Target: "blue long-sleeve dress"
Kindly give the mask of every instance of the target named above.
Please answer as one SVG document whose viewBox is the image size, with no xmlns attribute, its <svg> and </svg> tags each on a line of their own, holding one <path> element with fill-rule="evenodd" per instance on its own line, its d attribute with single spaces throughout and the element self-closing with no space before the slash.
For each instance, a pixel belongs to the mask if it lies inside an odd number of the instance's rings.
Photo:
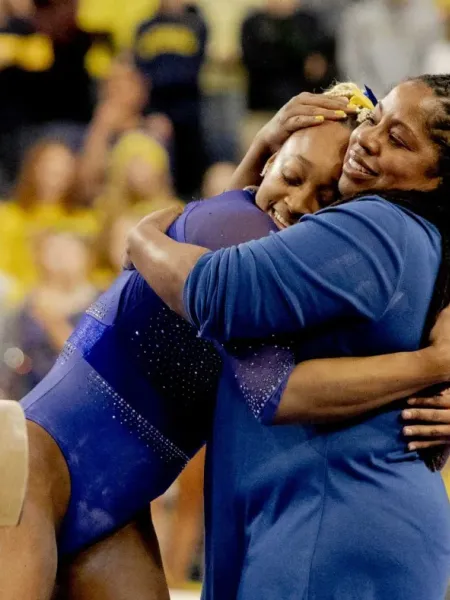
<svg viewBox="0 0 450 600">
<path fill-rule="evenodd" d="M 429 472 L 415 452 L 408 452 L 401 434 L 400 402 L 342 426 L 328 427 L 304 426 L 266 427 L 254 419 L 248 403 L 242 402 L 246 387 L 234 379 L 233 364 L 224 354 L 225 364 L 219 387 L 213 431 L 208 451 L 206 487 L 206 580 L 204 594 L 205 600 L 274 600 L 443 600 L 450 571 L 450 510 L 440 475 Z M 203 256 L 191 272 L 184 289 L 184 303 L 190 319 L 204 336 L 226 342 L 237 337 L 253 338 L 282 332 L 298 334 L 297 359 L 352 355 L 368 355 L 418 349 L 441 255 L 439 233 L 431 223 L 375 196 L 323 211 L 278 234 Z M 251 361 L 240 367 L 252 373 Z"/>
</svg>

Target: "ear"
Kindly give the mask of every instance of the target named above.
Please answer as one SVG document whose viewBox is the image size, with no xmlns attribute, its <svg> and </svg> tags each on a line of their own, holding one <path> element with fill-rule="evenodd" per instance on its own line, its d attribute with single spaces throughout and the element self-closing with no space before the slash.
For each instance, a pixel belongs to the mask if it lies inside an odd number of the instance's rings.
<svg viewBox="0 0 450 600">
<path fill-rule="evenodd" d="M 278 155 L 278 152 L 276 152 L 269 158 L 264 167 L 261 173 L 261 177 L 263 177 L 264 178 L 273 164 L 275 160 Z"/>
</svg>

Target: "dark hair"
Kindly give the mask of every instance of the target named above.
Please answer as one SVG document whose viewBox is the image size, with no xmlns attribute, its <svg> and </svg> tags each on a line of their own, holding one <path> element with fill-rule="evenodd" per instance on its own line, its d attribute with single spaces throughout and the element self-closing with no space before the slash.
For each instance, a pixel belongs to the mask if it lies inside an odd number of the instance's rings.
<svg viewBox="0 0 450 600">
<path fill-rule="evenodd" d="M 439 314 L 450 302 L 450 75 L 423 75 L 409 80 L 423 83 L 431 89 L 439 100 L 441 107 L 432 116 L 428 123 L 431 139 L 439 146 L 439 161 L 433 176 L 441 177 L 441 181 L 437 189 L 427 192 L 412 190 L 392 190 L 377 192 L 377 195 L 388 201 L 408 209 L 435 225 L 441 236 L 442 255 L 440 265 L 422 334 L 421 347 L 429 346 L 429 336 Z M 445 448 L 437 447 L 418 451 L 421 457 L 430 470 L 435 471 L 443 469 L 446 459 Z M 426 397 L 436 395 L 449 387 L 450 383 L 433 386 L 422 391 L 418 396 Z M 361 193 L 337 203 L 346 202 L 373 195 L 373 190 Z"/>
<path fill-rule="evenodd" d="M 440 159 L 437 171 L 437 175 L 442 176 L 442 187 L 450 192 L 450 74 L 434 75 L 424 75 L 409 80 L 411 81 L 423 83 L 432 90 L 439 102 L 441 108 L 431 115 L 428 124 L 431 139 L 438 145 L 440 152 Z"/>
</svg>

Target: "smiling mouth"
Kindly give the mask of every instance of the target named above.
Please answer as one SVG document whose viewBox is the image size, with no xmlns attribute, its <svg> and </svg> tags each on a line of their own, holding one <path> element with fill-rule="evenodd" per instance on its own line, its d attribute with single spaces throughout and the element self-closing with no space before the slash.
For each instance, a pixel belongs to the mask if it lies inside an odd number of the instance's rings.
<svg viewBox="0 0 450 600">
<path fill-rule="evenodd" d="M 344 170 L 347 174 L 352 175 L 360 176 L 364 178 L 375 177 L 379 175 L 372 169 L 359 157 L 354 152 L 350 152 L 350 154 L 344 165 Z"/>
<path fill-rule="evenodd" d="M 276 209 L 272 208 L 270 212 L 272 217 L 272 218 L 277 226 L 281 229 L 282 229 L 286 228 L 290 226 L 290 224 Z"/>
</svg>

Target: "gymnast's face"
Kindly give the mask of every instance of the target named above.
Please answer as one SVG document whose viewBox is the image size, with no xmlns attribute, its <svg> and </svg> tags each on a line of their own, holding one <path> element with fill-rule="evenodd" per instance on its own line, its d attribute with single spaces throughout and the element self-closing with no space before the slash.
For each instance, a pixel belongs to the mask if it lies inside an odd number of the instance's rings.
<svg viewBox="0 0 450 600">
<path fill-rule="evenodd" d="M 313 213 L 329 205 L 338 199 L 338 182 L 341 175 L 343 162 L 350 136 L 350 131 L 346 126 L 335 122 L 326 122 L 318 126 L 302 130 L 292 135 L 279 152 L 271 158 L 267 164 L 263 180 L 256 197 L 256 202 L 259 207 L 270 215 L 277 226 L 282 229 L 295 223 L 304 215 Z"/>
<path fill-rule="evenodd" d="M 397 189 L 426 191 L 436 188 L 440 181 L 437 172 L 439 156 L 437 146 L 431 139 L 428 125 L 431 119 L 440 109 L 439 101 L 428 86 L 421 82 L 411 81 L 400 84 L 395 88 L 378 105 L 370 117 L 352 133 L 343 168 L 343 173 L 339 183 L 340 192 L 345 196 L 350 196 L 363 191 L 371 191 Z"/>
</svg>

